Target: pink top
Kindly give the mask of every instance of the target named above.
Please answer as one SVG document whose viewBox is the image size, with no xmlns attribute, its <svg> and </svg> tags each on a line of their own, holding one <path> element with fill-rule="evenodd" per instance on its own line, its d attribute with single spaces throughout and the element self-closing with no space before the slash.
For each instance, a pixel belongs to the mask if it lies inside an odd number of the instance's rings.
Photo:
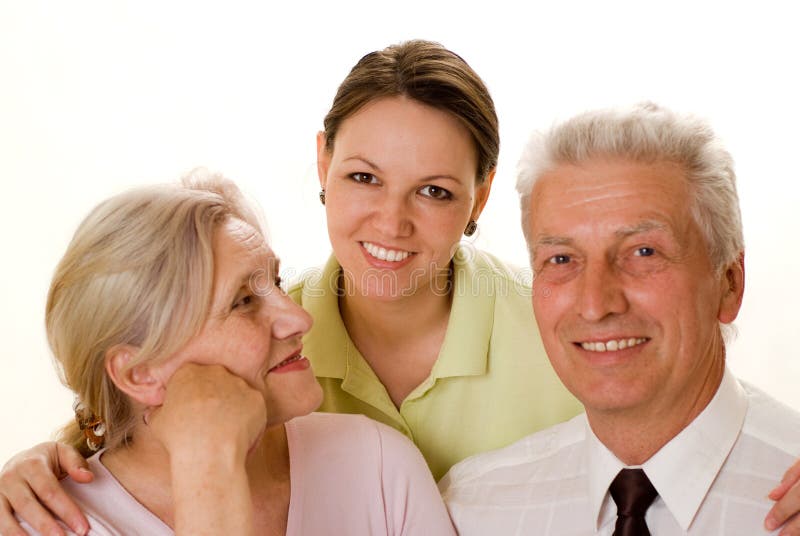
<svg viewBox="0 0 800 536">
<path fill-rule="evenodd" d="M 393 429 L 360 415 L 314 413 L 286 423 L 290 460 L 291 491 L 288 518 L 287 535 L 345 534 L 350 535 L 455 535 L 454 531 L 433 479 L 420 453 L 409 440 Z M 128 493 L 100 461 L 102 451 L 88 460 L 96 479 L 91 484 L 78 484 L 68 478 L 63 481 L 65 488 L 87 514 L 91 528 L 89 534 L 98 536 L 125 535 L 169 536 L 174 532 Z M 29 533 L 36 534 L 29 526 L 24 526 Z"/>
</svg>

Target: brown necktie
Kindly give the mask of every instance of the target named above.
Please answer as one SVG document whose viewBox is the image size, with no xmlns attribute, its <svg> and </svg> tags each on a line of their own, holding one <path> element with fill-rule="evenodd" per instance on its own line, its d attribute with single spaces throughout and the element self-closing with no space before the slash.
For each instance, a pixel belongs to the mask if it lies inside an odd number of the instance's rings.
<svg viewBox="0 0 800 536">
<path fill-rule="evenodd" d="M 648 478 L 642 469 L 622 469 L 611 484 L 609 490 L 612 497 L 618 508 L 616 525 L 613 536 L 651 536 L 645 521 L 645 513 L 658 494 Z"/>
</svg>

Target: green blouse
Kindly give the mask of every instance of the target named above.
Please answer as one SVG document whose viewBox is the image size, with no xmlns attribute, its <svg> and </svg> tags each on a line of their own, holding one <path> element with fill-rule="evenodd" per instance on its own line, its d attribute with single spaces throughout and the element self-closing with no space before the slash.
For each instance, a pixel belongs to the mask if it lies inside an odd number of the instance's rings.
<svg viewBox="0 0 800 536">
<path fill-rule="evenodd" d="M 532 312 L 530 283 L 521 272 L 513 271 L 489 254 L 461 249 L 454 258 L 454 289 L 451 312 L 442 348 L 429 377 L 410 393 L 398 409 L 393 403 L 385 388 L 350 339 L 340 316 L 336 292 L 340 265 L 332 256 L 321 273 L 306 277 L 289 289 L 289 295 L 312 314 L 315 324 L 304 340 L 304 350 L 324 391 L 324 399 L 320 412 L 359 413 L 396 428 L 412 440 L 422 452 L 435 478 L 440 479 L 451 466 L 469 456 L 504 446 L 522 437 L 573 417 L 582 411 L 582 406 L 563 386 L 550 365 L 543 348 Z"/>
</svg>

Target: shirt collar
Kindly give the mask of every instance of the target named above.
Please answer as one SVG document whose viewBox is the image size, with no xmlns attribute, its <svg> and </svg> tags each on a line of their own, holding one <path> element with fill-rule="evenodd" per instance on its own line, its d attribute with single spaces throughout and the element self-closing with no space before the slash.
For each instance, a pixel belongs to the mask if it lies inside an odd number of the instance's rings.
<svg viewBox="0 0 800 536">
<path fill-rule="evenodd" d="M 726 367 L 720 387 L 706 408 L 684 429 L 641 466 L 657 490 L 661 499 L 684 531 L 688 530 L 717 475 L 732 449 L 742 427 L 747 409 L 747 398 L 742 388 Z M 587 421 L 587 444 L 589 464 L 589 499 L 592 515 L 598 529 L 608 513 L 609 503 L 606 499 L 609 486 L 617 474 L 625 465 L 599 441 L 592 431 Z"/>
<path fill-rule="evenodd" d="M 503 291 L 497 284 L 498 278 L 508 279 L 483 252 L 459 247 L 454 257 L 454 286 L 450 316 L 443 344 L 429 380 L 454 376 L 480 375 L 486 373 L 489 345 L 493 323 L 495 294 Z M 319 277 L 308 277 L 302 288 L 302 305 L 314 317 L 314 326 L 303 342 L 309 355 L 326 357 L 314 361 L 314 371 L 317 376 L 344 379 L 347 373 L 348 365 L 347 355 L 357 351 L 350 339 L 340 315 L 338 302 L 340 265 L 332 254 Z M 515 289 L 505 288 L 508 293 Z M 314 333 L 325 333 L 315 337 Z M 430 382 L 423 382 L 423 388 Z"/>
<path fill-rule="evenodd" d="M 592 430 L 585 413 L 583 417 L 585 422 L 588 476 L 589 502 L 591 518 L 595 521 L 595 531 L 599 531 L 600 527 L 608 516 L 615 513 L 609 509 L 609 501 L 607 501 L 608 491 L 611 483 L 616 476 L 625 466 L 596 436 Z"/>
<path fill-rule="evenodd" d="M 490 340 L 494 318 L 495 297 L 498 292 L 513 292 L 512 288 L 500 289 L 498 281 L 507 281 L 507 277 L 494 264 L 489 256 L 479 250 L 459 247 L 454 256 L 453 263 L 454 268 L 453 279 L 454 284 L 451 309 L 446 334 L 437 360 L 431 373 L 432 378 L 479 375 L 486 374 Z"/>
</svg>

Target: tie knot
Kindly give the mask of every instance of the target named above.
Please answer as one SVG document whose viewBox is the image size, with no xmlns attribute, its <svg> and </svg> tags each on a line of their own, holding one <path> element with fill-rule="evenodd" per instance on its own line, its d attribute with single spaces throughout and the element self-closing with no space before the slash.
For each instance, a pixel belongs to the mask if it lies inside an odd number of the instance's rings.
<svg viewBox="0 0 800 536">
<path fill-rule="evenodd" d="M 609 491 L 618 509 L 618 516 L 644 517 L 646 511 L 658 494 L 656 490 L 642 469 L 622 469 L 611 484 Z"/>
</svg>

